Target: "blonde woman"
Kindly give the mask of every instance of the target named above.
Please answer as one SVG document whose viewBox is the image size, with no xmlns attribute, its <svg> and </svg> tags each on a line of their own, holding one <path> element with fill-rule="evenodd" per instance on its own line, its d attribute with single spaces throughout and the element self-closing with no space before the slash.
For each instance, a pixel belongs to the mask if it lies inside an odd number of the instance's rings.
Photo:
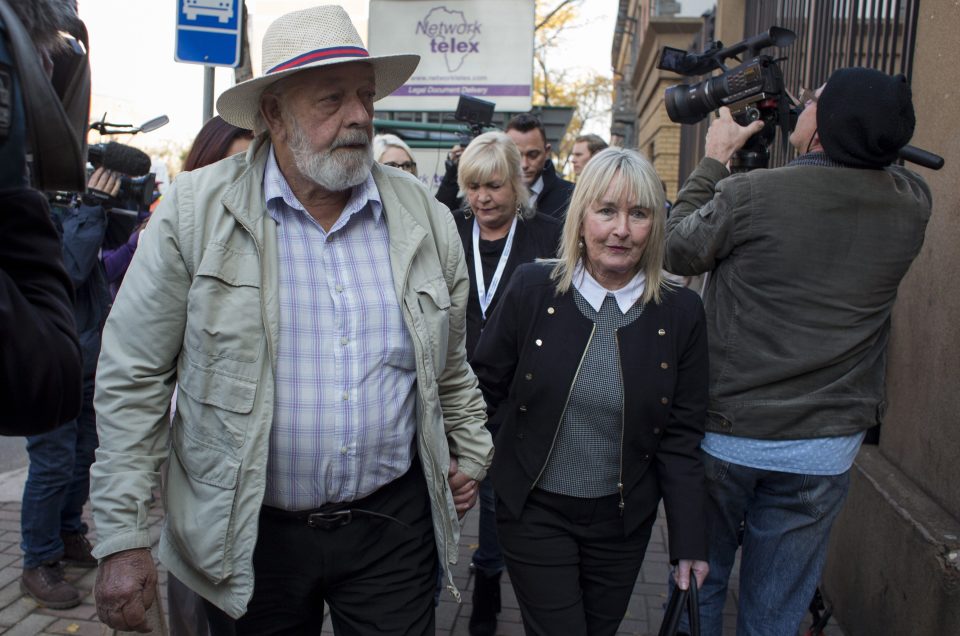
<svg viewBox="0 0 960 636">
<path fill-rule="evenodd" d="M 558 259 L 522 266 L 513 275 L 498 308 L 480 338 L 472 362 L 487 401 L 496 449 L 491 475 L 497 496 L 497 528 L 506 566 L 515 589 L 527 634 L 614 635 L 623 617 L 646 550 L 660 500 L 664 499 L 676 581 L 686 589 L 692 573 L 701 584 L 707 572 L 704 522 L 705 488 L 699 449 L 707 407 L 707 346 L 703 308 L 695 293 L 668 283 L 661 275 L 664 247 L 664 193 L 652 165 L 634 151 L 612 148 L 600 152 L 583 168 L 565 220 Z"/>
<path fill-rule="evenodd" d="M 486 322 L 494 312 L 513 273 L 520 265 L 556 255 L 562 226 L 559 221 L 538 213 L 528 205 L 530 195 L 522 179 L 520 153 L 513 141 L 503 132 L 489 132 L 476 137 L 465 150 L 459 162 L 458 181 L 465 203 L 454 215 L 465 254 L 470 283 L 470 291 L 466 314 L 466 350 L 469 361 Z M 495 633 L 500 605 L 500 579 L 504 566 L 496 536 L 494 490 L 488 478 L 481 483 L 479 545 L 473 556 L 475 579 L 469 628 L 471 636 L 491 636 Z"/>
</svg>

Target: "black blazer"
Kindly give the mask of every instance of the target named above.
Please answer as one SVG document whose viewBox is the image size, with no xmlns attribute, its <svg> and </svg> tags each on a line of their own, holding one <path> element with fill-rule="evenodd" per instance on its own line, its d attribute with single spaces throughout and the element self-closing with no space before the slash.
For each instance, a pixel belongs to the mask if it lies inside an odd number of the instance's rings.
<svg viewBox="0 0 960 636">
<path fill-rule="evenodd" d="M 512 249 L 501 278 L 501 282 L 488 308 L 487 315 L 489 319 L 502 296 L 516 268 L 523 264 L 532 262 L 538 258 L 552 258 L 556 256 L 562 228 L 561 221 L 539 214 L 528 220 L 519 219 L 517 225 Z M 467 360 L 471 359 L 484 324 L 480 307 L 475 273 L 472 240 L 473 217 L 466 217 L 460 209 L 453 213 L 466 257 L 466 264 L 470 281 L 470 291 L 466 311 L 466 342 Z"/>
<path fill-rule="evenodd" d="M 562 179 L 557 173 L 551 159 L 547 160 L 541 175 L 543 179 L 543 188 L 537 198 L 536 205 L 538 212 L 562 221 L 565 217 L 575 186 L 572 182 Z"/>
<path fill-rule="evenodd" d="M 649 304 L 637 320 L 617 332 L 624 387 L 623 491 L 625 532 L 631 532 L 656 513 L 662 495 L 667 515 L 671 559 L 706 559 L 705 480 L 699 447 L 703 436 L 708 400 L 708 362 L 704 311 L 698 295 L 684 288 L 671 287 L 663 292 L 660 304 Z M 491 315 L 471 361 L 486 399 L 496 450 L 490 474 L 501 505 L 509 515 L 518 518 L 547 461 L 577 371 L 595 324 L 577 309 L 572 290 L 558 297 L 546 263 L 523 265 L 513 275 L 497 310 Z"/>
</svg>

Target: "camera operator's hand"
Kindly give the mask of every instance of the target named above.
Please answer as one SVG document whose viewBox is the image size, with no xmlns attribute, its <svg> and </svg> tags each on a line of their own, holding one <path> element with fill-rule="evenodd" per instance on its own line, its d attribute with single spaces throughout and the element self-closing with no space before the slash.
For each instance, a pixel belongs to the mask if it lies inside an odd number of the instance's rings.
<svg viewBox="0 0 960 636">
<path fill-rule="evenodd" d="M 108 170 L 101 166 L 94 170 L 89 179 L 87 186 L 88 190 L 97 195 L 105 195 L 106 198 L 115 198 L 119 192 L 121 184 L 121 175 L 114 171 Z"/>
<path fill-rule="evenodd" d="M 458 165 L 460 157 L 464 151 L 464 147 L 458 143 L 448 152 L 446 160 L 448 164 Z"/>
<path fill-rule="evenodd" d="M 711 122 L 706 138 L 705 156 L 716 160 L 727 165 L 736 151 L 742 148 L 749 138 L 763 130 L 764 122 L 760 120 L 752 122 L 746 126 L 741 126 L 733 119 L 730 109 L 726 107 L 720 107 L 718 118 Z"/>
</svg>

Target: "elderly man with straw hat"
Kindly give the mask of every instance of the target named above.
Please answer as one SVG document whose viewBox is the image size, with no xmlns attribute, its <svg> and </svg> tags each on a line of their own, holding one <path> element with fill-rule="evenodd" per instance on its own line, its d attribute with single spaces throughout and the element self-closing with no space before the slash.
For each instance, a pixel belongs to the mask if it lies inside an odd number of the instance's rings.
<svg viewBox="0 0 960 636">
<path fill-rule="evenodd" d="M 337 634 L 432 634 L 439 567 L 457 597 L 447 566 L 456 561 L 460 517 L 471 507 L 493 453 L 482 398 L 464 355 L 464 315 L 469 286 L 461 245 L 451 216 L 409 173 L 373 163 L 371 150 L 373 102 L 401 86 L 417 66 L 417 55 L 369 56 L 343 8 L 323 6 L 287 14 L 273 23 L 264 36 L 263 75 L 223 92 L 216 107 L 227 122 L 259 133 L 247 152 L 179 176 L 150 222 L 106 326 L 95 400 L 102 443 L 91 475 L 100 567 L 95 591 L 100 619 L 116 629 L 146 631 L 145 609 L 156 600 L 147 508 L 166 459 L 165 518 L 158 556 L 170 571 L 207 600 L 214 634 L 319 633 L 326 601 Z M 166 423 L 174 385 L 179 387 L 172 427 Z"/>
</svg>

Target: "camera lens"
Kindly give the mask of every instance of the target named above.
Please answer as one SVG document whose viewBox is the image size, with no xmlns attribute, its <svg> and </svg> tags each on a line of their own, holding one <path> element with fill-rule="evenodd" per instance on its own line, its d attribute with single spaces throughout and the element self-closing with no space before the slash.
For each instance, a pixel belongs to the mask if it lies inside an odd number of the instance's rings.
<svg viewBox="0 0 960 636">
<path fill-rule="evenodd" d="M 726 95 L 723 83 L 723 76 L 706 79 L 702 82 L 693 85 L 681 84 L 668 88 L 665 93 L 665 104 L 669 118 L 675 122 L 687 124 L 696 123 L 711 112 L 717 109 L 723 104 L 719 101 Z"/>
</svg>

